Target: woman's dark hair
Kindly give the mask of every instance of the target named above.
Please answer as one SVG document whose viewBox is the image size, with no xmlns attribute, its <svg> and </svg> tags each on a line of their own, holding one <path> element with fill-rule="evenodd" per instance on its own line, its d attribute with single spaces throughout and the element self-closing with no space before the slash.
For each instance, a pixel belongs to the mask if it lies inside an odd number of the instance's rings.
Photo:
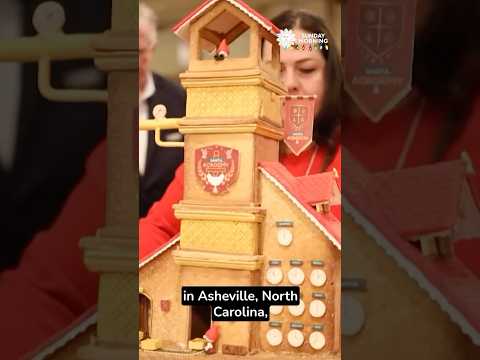
<svg viewBox="0 0 480 360">
<path fill-rule="evenodd" d="M 480 13 L 480 2 L 476 0 L 445 0 L 441 1 L 432 1 L 432 9 L 424 26 L 417 34 L 415 40 L 413 72 L 413 86 L 432 103 L 437 105 L 444 110 L 444 121 L 439 125 L 443 127 L 440 138 L 431 158 L 436 161 L 441 160 L 450 146 L 461 133 L 471 112 L 475 96 L 478 92 L 480 81 L 478 74 L 480 65 L 478 33 L 478 17 Z"/>
<path fill-rule="evenodd" d="M 320 51 L 326 61 L 325 76 L 326 74 L 326 91 L 321 110 L 315 119 L 313 138 L 318 145 L 326 145 L 328 150 L 325 162 L 325 167 L 330 162 L 335 152 L 339 139 L 339 133 L 341 113 L 341 101 L 343 82 L 342 70 L 339 53 L 332 35 L 325 23 L 321 18 L 304 10 L 288 10 L 275 17 L 272 21 L 279 29 L 292 29 L 297 28 L 309 33 L 317 34 L 322 33 L 329 39 L 327 51 L 324 47 Z"/>
</svg>

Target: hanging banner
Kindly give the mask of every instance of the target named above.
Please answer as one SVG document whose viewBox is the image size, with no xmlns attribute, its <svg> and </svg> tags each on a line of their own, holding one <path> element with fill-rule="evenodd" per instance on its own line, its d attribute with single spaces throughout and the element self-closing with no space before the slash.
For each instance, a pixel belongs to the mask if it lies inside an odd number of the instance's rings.
<svg viewBox="0 0 480 360">
<path fill-rule="evenodd" d="M 195 170 L 197 177 L 201 182 L 204 188 L 204 190 L 213 194 L 220 194 L 226 192 L 230 186 L 236 181 L 239 171 L 239 154 L 238 150 L 218 145 L 212 145 L 204 147 L 195 150 Z"/>
<path fill-rule="evenodd" d="M 341 19 L 344 26 L 344 56 L 345 89 L 359 107 L 372 121 L 377 122 L 391 109 L 402 100 L 411 89 L 413 54 L 415 30 L 415 14 L 416 0 L 386 0 L 379 2 L 375 0 L 358 0 L 346 2 L 345 18 Z"/>
<path fill-rule="evenodd" d="M 297 156 L 307 149 L 312 142 L 314 117 L 315 111 L 314 111 L 316 95 L 310 95 L 306 96 L 300 95 L 289 95 L 282 97 L 282 114 L 284 129 L 284 142 L 293 153 Z"/>
</svg>

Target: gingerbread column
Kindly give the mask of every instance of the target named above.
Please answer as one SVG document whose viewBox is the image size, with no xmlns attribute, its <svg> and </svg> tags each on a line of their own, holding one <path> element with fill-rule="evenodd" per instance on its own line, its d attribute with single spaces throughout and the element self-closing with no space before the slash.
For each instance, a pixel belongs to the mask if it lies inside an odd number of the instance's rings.
<svg viewBox="0 0 480 360">
<path fill-rule="evenodd" d="M 138 333 L 138 278 L 137 274 L 138 262 L 138 233 L 137 229 L 138 213 L 138 169 L 134 147 L 138 114 L 137 110 L 138 68 L 138 2 L 131 0 L 113 0 L 112 5 L 112 24 L 111 31 L 107 32 L 95 42 L 94 46 L 103 56 L 96 59 L 97 67 L 109 73 L 108 81 L 107 175 L 106 226 L 98 231 L 96 236 L 82 239 L 81 244 L 85 252 L 85 263 L 89 269 L 100 273 L 98 308 L 97 335 L 94 343 L 80 350 L 79 355 L 82 359 L 125 359 L 137 355 Z"/>
</svg>

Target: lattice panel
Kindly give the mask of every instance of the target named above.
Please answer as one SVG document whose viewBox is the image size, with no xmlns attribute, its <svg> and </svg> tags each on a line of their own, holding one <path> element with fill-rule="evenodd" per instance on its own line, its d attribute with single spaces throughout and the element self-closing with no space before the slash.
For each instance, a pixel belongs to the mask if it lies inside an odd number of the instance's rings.
<svg viewBox="0 0 480 360">
<path fill-rule="evenodd" d="M 102 274 L 100 281 L 99 303 L 98 324 L 98 336 L 100 341 L 114 342 L 118 343 L 133 344 L 138 343 L 138 324 L 139 320 L 138 305 L 138 273 L 121 273 L 119 274 Z"/>
<path fill-rule="evenodd" d="M 230 86 L 226 87 L 214 87 L 192 88 L 187 89 L 187 117 L 193 117 L 258 117 L 260 113 L 261 98 L 259 92 L 259 87 L 255 86 Z"/>
<path fill-rule="evenodd" d="M 180 244 L 182 249 L 198 250 L 219 252 L 241 254 L 256 254 L 259 234 L 259 227 L 257 223 L 253 223 L 229 221 L 191 220 L 183 220 L 181 227 L 181 237 Z"/>
</svg>

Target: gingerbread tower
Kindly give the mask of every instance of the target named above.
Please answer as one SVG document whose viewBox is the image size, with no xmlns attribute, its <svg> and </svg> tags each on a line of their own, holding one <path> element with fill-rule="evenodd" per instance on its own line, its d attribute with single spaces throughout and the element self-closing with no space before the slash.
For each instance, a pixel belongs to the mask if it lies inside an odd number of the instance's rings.
<svg viewBox="0 0 480 360">
<path fill-rule="evenodd" d="M 263 256 L 259 254 L 260 231 L 265 212 L 259 205 L 259 175 L 257 166 L 260 161 L 278 161 L 279 143 L 283 136 L 280 109 L 280 96 L 286 93 L 279 80 L 279 49 L 275 35 L 278 30 L 271 22 L 242 2 L 232 1 L 207 1 L 179 22 L 172 30 L 190 43 L 190 58 L 188 70 L 179 76 L 187 92 L 187 106 L 186 117 L 178 121 L 180 131 L 185 135 L 184 198 L 175 208 L 175 216 L 181 220 L 180 248 L 173 253 L 176 264 L 180 265 L 180 286 L 197 285 L 259 285 L 259 272 L 263 265 Z M 259 344 L 249 322 L 223 322 L 218 324 L 222 338 L 253 351 Z M 233 45 L 240 36 L 248 42 L 248 52 L 236 57 Z M 192 318 L 200 315 L 191 313 L 186 315 L 189 325 L 185 329 L 184 340 L 192 338 Z"/>
</svg>

